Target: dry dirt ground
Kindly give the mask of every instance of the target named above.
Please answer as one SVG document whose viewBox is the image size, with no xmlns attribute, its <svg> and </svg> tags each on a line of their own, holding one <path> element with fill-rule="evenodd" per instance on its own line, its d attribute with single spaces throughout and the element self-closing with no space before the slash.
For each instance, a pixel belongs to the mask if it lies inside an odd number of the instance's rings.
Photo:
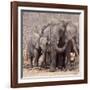
<svg viewBox="0 0 90 90">
<path fill-rule="evenodd" d="M 43 69 L 41 70 L 33 68 L 34 69 L 28 69 L 30 68 L 26 69 L 24 67 L 23 77 L 27 77 L 31 76 L 29 77 L 34 76 L 51 76 L 64 75 L 74 75 L 78 74 L 79 70 L 78 69 L 71 71 L 67 70 L 69 71 L 62 71 L 58 69 L 54 72 L 49 72 L 49 69 Z"/>
<path fill-rule="evenodd" d="M 79 64 L 78 63 L 76 69 L 72 70 L 73 71 L 67 70 L 68 71 L 61 70 L 57 68 L 56 67 L 56 71 L 54 72 L 50 72 L 48 67 L 47 69 L 43 68 L 40 70 L 38 69 L 40 68 L 31 68 L 33 69 L 29 68 L 29 61 L 24 61 L 23 75 L 23 77 L 27 77 L 36 76 L 55 76 L 62 75 L 60 76 L 65 75 L 77 75 L 79 72 L 79 66 L 78 68 Z"/>
</svg>

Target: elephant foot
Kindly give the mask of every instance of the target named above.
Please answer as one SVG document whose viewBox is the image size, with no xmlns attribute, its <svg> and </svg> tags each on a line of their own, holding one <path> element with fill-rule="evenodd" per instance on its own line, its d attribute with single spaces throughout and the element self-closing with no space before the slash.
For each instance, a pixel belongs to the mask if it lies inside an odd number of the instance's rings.
<svg viewBox="0 0 90 90">
<path fill-rule="evenodd" d="M 60 66 L 56 67 L 59 69 L 62 69 L 62 67 Z"/>
<path fill-rule="evenodd" d="M 65 68 L 62 70 L 65 72 L 68 70 Z"/>
<path fill-rule="evenodd" d="M 49 71 L 51 72 L 55 72 L 56 70 L 56 68 L 52 67 L 51 67 Z"/>
<path fill-rule="evenodd" d="M 69 67 L 69 71 L 72 71 L 74 69 L 70 68 Z"/>
<path fill-rule="evenodd" d="M 32 64 L 31 66 L 30 64 L 30 68 L 33 68 Z"/>
<path fill-rule="evenodd" d="M 40 67 L 37 68 L 40 70 L 42 70 L 42 68 Z"/>
<path fill-rule="evenodd" d="M 37 68 L 38 66 L 39 65 L 35 64 L 32 66 Z"/>
</svg>

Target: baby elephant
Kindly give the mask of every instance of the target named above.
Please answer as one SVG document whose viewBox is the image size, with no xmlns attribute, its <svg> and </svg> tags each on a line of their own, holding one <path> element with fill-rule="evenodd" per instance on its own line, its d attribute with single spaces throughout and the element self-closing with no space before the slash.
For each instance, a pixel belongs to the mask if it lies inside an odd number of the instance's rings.
<svg viewBox="0 0 90 90">
<path fill-rule="evenodd" d="M 41 51 L 41 55 L 38 60 L 38 65 L 41 70 L 41 67 L 44 67 L 46 63 L 46 55 L 47 49 L 48 41 L 46 37 L 41 37 L 40 40 L 40 45 Z"/>
<path fill-rule="evenodd" d="M 40 57 L 38 61 L 39 69 L 42 69 L 40 68 L 45 67 L 46 63 L 45 58 L 45 54 L 43 53 Z"/>
</svg>

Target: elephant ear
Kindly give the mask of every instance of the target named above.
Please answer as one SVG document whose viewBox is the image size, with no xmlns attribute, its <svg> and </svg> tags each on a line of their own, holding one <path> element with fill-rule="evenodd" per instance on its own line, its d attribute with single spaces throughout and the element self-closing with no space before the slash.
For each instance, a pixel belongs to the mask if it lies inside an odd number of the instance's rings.
<svg viewBox="0 0 90 90">
<path fill-rule="evenodd" d="M 32 42 L 36 49 L 39 49 L 39 38 L 40 38 L 39 34 L 35 33 L 34 31 L 31 36 L 31 41 L 32 39 L 31 43 Z"/>
<path fill-rule="evenodd" d="M 72 22 L 69 22 L 66 27 L 66 36 L 68 40 L 69 38 L 69 40 L 76 36 L 77 29 L 77 25 L 76 27 Z"/>
</svg>

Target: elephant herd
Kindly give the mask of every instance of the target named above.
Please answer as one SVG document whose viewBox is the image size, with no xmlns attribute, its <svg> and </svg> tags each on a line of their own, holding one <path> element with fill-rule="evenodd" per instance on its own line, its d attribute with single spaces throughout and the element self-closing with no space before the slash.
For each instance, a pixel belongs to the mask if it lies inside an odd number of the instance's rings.
<svg viewBox="0 0 90 90">
<path fill-rule="evenodd" d="M 76 25 L 72 22 L 59 21 L 59 23 L 49 23 L 46 25 L 42 27 L 40 34 L 36 33 L 35 32 L 30 35 L 29 41 L 27 45 L 27 49 L 29 54 L 30 66 L 30 68 L 37 67 L 39 67 L 39 69 L 48 67 L 50 72 L 52 72 L 56 71 L 56 68 L 61 68 L 59 69 L 63 70 L 72 69 L 70 68 L 74 66 L 74 63 L 76 59 L 75 59 L 79 54 L 79 35 L 78 30 L 79 32 L 77 25 Z"/>
</svg>

